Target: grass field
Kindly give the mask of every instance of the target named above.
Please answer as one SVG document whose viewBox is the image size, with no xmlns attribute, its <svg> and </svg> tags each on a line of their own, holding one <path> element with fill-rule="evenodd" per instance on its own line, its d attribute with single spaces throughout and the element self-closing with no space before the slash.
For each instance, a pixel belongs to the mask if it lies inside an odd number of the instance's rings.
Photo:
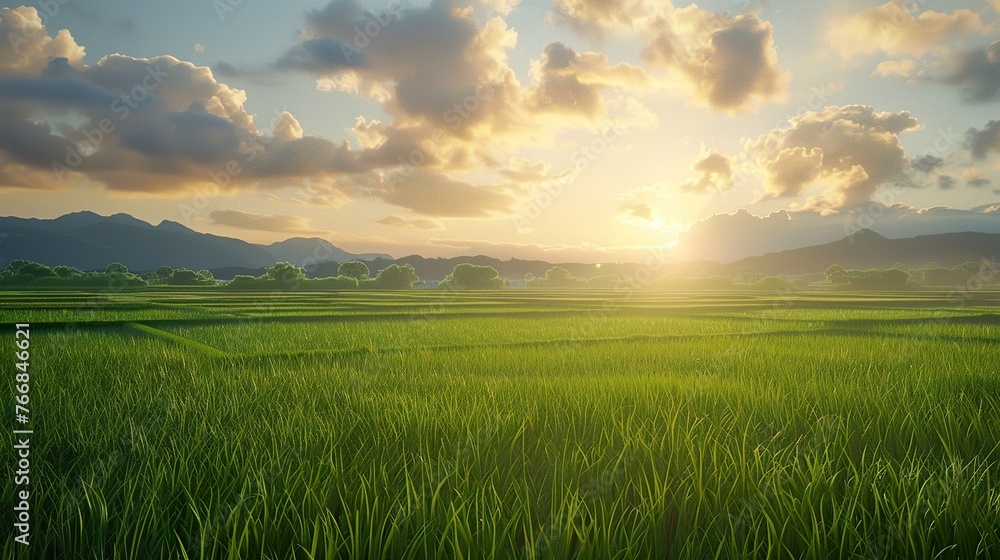
<svg viewBox="0 0 1000 560">
<path fill-rule="evenodd" d="M 522 290 L 465 293 L 424 291 L 272 294 L 154 291 L 120 293 L 8 292 L 0 294 L 1 322 L 32 323 L 33 500 L 32 558 L 985 558 L 1000 555 L 1000 293 L 984 291 L 957 298 L 941 292 L 853 293 L 823 291 L 781 294 L 727 292 L 678 294 L 554 293 Z M 12 559 L 19 548 L 8 538 L 2 553 Z"/>
</svg>

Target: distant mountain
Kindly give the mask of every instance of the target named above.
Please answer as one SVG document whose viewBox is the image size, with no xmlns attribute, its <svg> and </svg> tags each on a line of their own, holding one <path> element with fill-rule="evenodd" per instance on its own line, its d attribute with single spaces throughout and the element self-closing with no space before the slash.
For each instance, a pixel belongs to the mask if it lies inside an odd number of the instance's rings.
<svg viewBox="0 0 1000 560">
<path fill-rule="evenodd" d="M 306 263 L 334 261 L 338 263 L 351 260 L 371 261 L 377 259 L 393 259 L 389 254 L 355 254 L 349 253 L 320 238 L 292 238 L 285 241 L 275 243 L 267 246 L 258 245 L 279 261 L 295 263 Z"/>
<path fill-rule="evenodd" d="M 103 216 L 90 212 L 78 212 L 51 219 L 0 217 L 0 269 L 14 259 L 26 259 L 52 266 L 66 265 L 85 270 L 98 270 L 113 262 L 122 262 L 131 270 L 139 272 L 150 271 L 161 265 L 198 270 L 231 267 L 262 268 L 283 260 L 299 263 L 318 246 L 323 248 L 322 254 L 345 260 L 366 257 L 349 254 L 323 240 L 291 240 L 266 247 L 252 244 L 241 240 L 197 232 L 181 224 L 166 220 L 155 226 L 126 214 Z M 386 255 L 370 255 L 369 257 L 390 257 Z"/>
<path fill-rule="evenodd" d="M 612 274 L 625 278 L 635 275 L 640 265 L 628 263 L 587 264 L 575 263 L 553 263 L 537 260 L 501 260 L 483 255 L 448 258 L 429 258 L 416 255 L 396 259 L 384 254 L 351 254 L 320 238 L 295 238 L 269 245 L 256 245 L 241 240 L 197 232 L 181 224 L 165 220 L 155 226 L 126 214 L 103 216 L 90 212 L 79 212 L 52 219 L 0 217 L 0 270 L 13 259 L 26 259 L 52 266 L 67 265 L 86 270 L 102 269 L 111 262 L 122 262 L 132 271 L 147 272 L 163 265 L 201 270 L 210 269 L 218 279 L 229 279 L 238 274 L 261 275 L 266 267 L 280 260 L 306 266 L 312 277 L 336 276 L 339 263 L 349 260 L 366 260 L 373 276 L 391 264 L 412 265 L 423 280 L 441 280 L 461 262 L 494 267 L 504 278 L 519 279 L 530 273 L 539 278 L 555 265 L 564 268 L 575 276 L 587 278 Z M 850 269 L 891 266 L 898 262 L 908 267 L 921 267 L 931 262 L 947 267 L 1000 255 L 1000 234 L 967 232 L 924 235 L 911 238 L 889 239 L 870 230 L 863 231 L 835 242 L 769 253 L 724 264 L 711 261 L 692 261 L 667 264 L 652 272 L 654 276 L 673 274 L 688 276 L 700 274 L 734 276 L 741 267 L 748 266 L 764 274 L 790 275 L 823 272 L 834 263 Z"/>
<path fill-rule="evenodd" d="M 725 266 L 725 270 L 730 273 L 744 266 L 749 266 L 764 274 L 798 274 L 825 271 L 830 265 L 837 264 L 849 269 L 884 268 L 900 263 L 907 267 L 918 268 L 934 261 L 944 267 L 951 267 L 965 262 L 1000 256 L 1000 234 L 971 232 L 934 234 L 900 239 L 889 239 L 871 230 L 865 229 L 836 242 L 765 254 L 761 256 L 745 258 Z"/>
</svg>

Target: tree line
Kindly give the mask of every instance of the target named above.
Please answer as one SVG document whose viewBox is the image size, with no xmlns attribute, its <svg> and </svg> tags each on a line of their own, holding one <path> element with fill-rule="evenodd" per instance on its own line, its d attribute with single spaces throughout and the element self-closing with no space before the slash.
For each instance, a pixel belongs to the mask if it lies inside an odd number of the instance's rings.
<svg viewBox="0 0 1000 560">
<path fill-rule="evenodd" d="M 162 266 L 147 274 L 132 274 L 123 263 L 111 263 L 103 271 L 83 271 L 67 266 L 49 266 L 21 259 L 10 262 L 0 274 L 0 286 L 17 287 L 66 287 L 97 288 L 111 286 L 122 288 L 156 286 L 202 286 L 236 290 L 348 290 L 352 289 L 397 290 L 424 287 L 465 290 L 490 290 L 510 287 L 616 289 L 632 287 L 615 274 L 586 278 L 575 277 L 563 267 L 551 267 L 542 278 L 529 273 L 522 279 L 504 279 L 494 267 L 464 263 L 456 265 L 452 272 L 440 282 L 423 282 L 411 264 L 392 264 L 382 269 L 373 277 L 367 264 L 361 261 L 348 261 L 340 264 L 335 277 L 309 278 L 305 268 L 286 262 L 279 262 L 267 268 L 262 276 L 238 275 L 229 281 L 216 280 L 210 271 Z M 821 275 L 805 275 L 791 281 L 782 276 L 765 276 L 746 266 L 740 268 L 733 278 L 702 274 L 686 277 L 672 275 L 657 279 L 649 284 L 651 288 L 678 290 L 752 289 L 785 290 L 795 287 L 824 286 L 857 289 L 902 289 L 914 285 L 937 286 L 960 286 L 982 276 L 983 263 L 968 262 L 952 268 L 944 268 L 932 263 L 920 269 L 906 270 L 899 265 L 886 269 L 871 268 L 850 270 L 840 265 L 832 265 Z"/>
</svg>

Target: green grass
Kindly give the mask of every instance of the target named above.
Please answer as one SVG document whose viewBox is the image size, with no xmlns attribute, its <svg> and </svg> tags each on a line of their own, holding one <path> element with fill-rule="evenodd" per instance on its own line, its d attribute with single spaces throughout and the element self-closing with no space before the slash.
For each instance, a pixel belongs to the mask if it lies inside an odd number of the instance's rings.
<svg viewBox="0 0 1000 560">
<path fill-rule="evenodd" d="M 944 294 L 922 293 L 874 297 L 870 294 L 552 294 L 524 291 L 471 294 L 219 294 L 163 291 L 130 295 L 130 304 L 152 313 L 141 320 L 110 306 L 92 323 L 39 325 L 32 333 L 32 392 L 37 428 L 32 482 L 38 481 L 31 557 L 55 558 L 1000 558 L 1000 328 L 997 294 L 984 292 L 958 306 Z M 23 294 L 10 320 L 48 300 Z M 379 306 L 411 309 L 398 318 L 372 311 Z M 87 301 L 87 294 L 64 294 L 66 302 Z M 14 543 L 5 542 L 4 557 L 17 557 Z M 194 310 L 180 317 L 156 312 Z"/>
</svg>

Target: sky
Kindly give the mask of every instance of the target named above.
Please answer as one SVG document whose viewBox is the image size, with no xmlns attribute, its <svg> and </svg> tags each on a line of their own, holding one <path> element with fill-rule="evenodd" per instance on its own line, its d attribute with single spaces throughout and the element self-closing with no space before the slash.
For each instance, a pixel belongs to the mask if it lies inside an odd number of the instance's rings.
<svg viewBox="0 0 1000 560">
<path fill-rule="evenodd" d="M 294 237 L 322 237 L 349 251 L 432 256 L 472 255 L 591 262 L 638 261 L 667 249 L 673 258 L 723 260 L 836 240 L 866 227 L 892 238 L 955 231 L 1000 232 L 1000 0 L 961 2 L 930 0 L 799 2 L 776 0 L 716 0 L 696 4 L 643 0 L 312 1 L 208 0 L 144 3 L 115 0 L 51 0 L 30 4 L 0 2 L 0 215 L 49 218 L 84 209 L 106 215 L 124 212 L 154 224 L 170 219 L 199 231 L 268 243 Z"/>
</svg>

